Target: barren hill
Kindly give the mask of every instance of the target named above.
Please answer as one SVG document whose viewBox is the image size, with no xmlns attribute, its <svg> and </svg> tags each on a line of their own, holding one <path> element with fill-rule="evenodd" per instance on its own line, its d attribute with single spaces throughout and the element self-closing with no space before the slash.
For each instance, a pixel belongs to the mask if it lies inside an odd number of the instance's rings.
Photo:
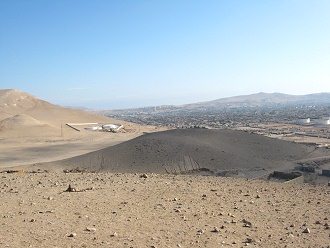
<svg viewBox="0 0 330 248">
<path fill-rule="evenodd" d="M 315 149 L 308 146 L 270 138 L 241 131 L 227 130 L 186 129 L 182 130 L 173 130 L 149 134 L 145 135 L 109 148 L 54 163 L 63 166 L 82 167 L 99 170 L 106 170 L 116 172 L 144 172 L 167 173 L 188 173 L 196 171 L 202 171 L 213 174 L 218 173 L 222 173 L 227 170 L 230 173 L 248 177 L 263 174 L 270 170 L 287 166 L 292 165 L 291 161 L 301 159 L 309 156 Z"/>
<path fill-rule="evenodd" d="M 280 93 L 268 93 L 260 92 L 260 93 L 222 98 L 214 100 L 180 105 L 170 105 L 154 106 L 139 108 L 107 110 L 101 112 L 110 115 L 116 115 L 124 113 L 134 114 L 139 113 L 158 114 L 160 113 L 167 114 L 171 112 L 178 113 L 181 111 L 215 111 L 230 108 L 252 108 L 281 106 L 284 107 L 302 105 L 323 105 L 330 106 L 330 93 L 319 93 L 303 95 L 292 95 Z"/>
<path fill-rule="evenodd" d="M 15 127 L 19 127 L 23 126 L 28 127 L 37 126 L 41 126 L 44 124 L 39 121 L 35 119 L 34 118 L 24 114 L 19 114 L 12 117 L 7 118 L 1 121 L 0 124 L 0 128 L 3 129 L 5 128 L 10 129 L 14 129 Z"/>
<path fill-rule="evenodd" d="M 117 121 L 100 115 L 97 115 L 86 111 L 67 108 L 52 104 L 23 92 L 16 90 L 6 89 L 8 90 L 0 90 L 0 121 L 3 121 L 2 125 L 3 127 L 0 131 L 3 136 L 4 134 L 9 126 L 12 131 L 16 128 L 22 128 L 25 126 L 31 126 L 32 122 L 35 127 L 42 125 L 43 127 L 47 126 L 51 129 L 60 129 L 62 124 L 69 122 L 100 122 L 109 123 Z M 26 129 L 24 134 L 28 135 L 30 129 Z M 34 132 L 30 135 L 35 136 Z M 13 136 L 14 132 L 12 132 Z"/>
<path fill-rule="evenodd" d="M 28 115 L 24 114 L 17 114 L 19 115 L 12 116 L 0 121 L 0 132 L 5 136 L 25 137 L 28 136 L 47 136 L 58 135 L 59 131 L 58 133 L 58 129 L 45 123 L 43 123 Z"/>
<path fill-rule="evenodd" d="M 232 107 L 259 107 L 273 105 L 308 104 L 330 104 L 330 93 L 321 93 L 302 95 L 292 95 L 280 93 L 268 93 L 260 92 L 260 93 L 223 98 L 211 101 L 197 103 L 184 105 L 181 107 L 188 108 L 218 108 L 227 106 Z"/>
</svg>

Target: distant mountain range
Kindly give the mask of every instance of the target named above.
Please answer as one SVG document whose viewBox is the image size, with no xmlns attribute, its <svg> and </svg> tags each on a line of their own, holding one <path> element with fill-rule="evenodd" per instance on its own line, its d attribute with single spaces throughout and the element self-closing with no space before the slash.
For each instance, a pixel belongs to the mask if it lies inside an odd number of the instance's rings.
<svg viewBox="0 0 330 248">
<path fill-rule="evenodd" d="M 192 108 L 201 107 L 206 108 L 229 107 L 258 107 L 270 105 L 305 104 L 330 104 L 330 93 L 321 93 L 302 95 L 292 95 L 280 93 L 268 93 L 260 92 L 262 93 L 251 94 L 218 99 L 216 100 L 197 103 L 182 105 L 182 107 L 188 108 Z"/>
<path fill-rule="evenodd" d="M 262 92 L 254 94 L 237 96 L 217 99 L 215 100 L 195 103 L 180 105 L 167 105 L 130 109 L 104 111 L 108 113 L 111 112 L 116 113 L 124 111 L 127 112 L 149 112 L 176 111 L 185 110 L 189 111 L 208 110 L 212 110 L 228 108 L 261 107 L 287 106 L 308 105 L 330 105 L 330 93 L 320 93 L 301 95 L 292 95 L 280 93 L 267 93 Z"/>
</svg>

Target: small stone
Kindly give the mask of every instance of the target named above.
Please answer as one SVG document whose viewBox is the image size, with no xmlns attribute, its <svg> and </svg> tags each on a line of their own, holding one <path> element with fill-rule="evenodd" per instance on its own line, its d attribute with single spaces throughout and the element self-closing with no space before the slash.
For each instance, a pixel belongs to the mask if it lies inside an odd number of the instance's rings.
<svg viewBox="0 0 330 248">
<path fill-rule="evenodd" d="M 148 175 L 144 173 L 145 174 L 140 175 L 140 178 L 148 178 Z"/>
<path fill-rule="evenodd" d="M 244 222 L 243 227 L 251 228 L 251 225 L 247 223 L 245 223 Z"/>
<path fill-rule="evenodd" d="M 76 192 L 76 189 L 74 188 L 69 184 L 69 185 L 65 192 Z"/>
<path fill-rule="evenodd" d="M 53 200 L 53 197 L 50 196 L 46 199 L 50 200 Z"/>
<path fill-rule="evenodd" d="M 210 231 L 214 233 L 219 233 L 221 231 L 216 227 L 215 227 Z"/>
<path fill-rule="evenodd" d="M 75 233 L 71 233 L 67 236 L 70 237 L 76 237 L 78 235 Z"/>
<path fill-rule="evenodd" d="M 86 229 L 84 230 L 91 232 L 96 232 L 96 228 L 92 227 L 86 227 Z"/>
<path fill-rule="evenodd" d="M 245 238 L 247 239 L 243 242 L 246 243 L 251 243 L 255 241 L 253 239 L 248 237 L 249 238 Z"/>
<path fill-rule="evenodd" d="M 197 235 L 202 235 L 204 232 L 204 230 L 200 229 L 197 231 Z"/>
<path fill-rule="evenodd" d="M 118 235 L 115 231 L 114 233 L 109 236 L 113 237 L 117 237 Z"/>
<path fill-rule="evenodd" d="M 310 229 L 309 228 L 305 228 L 307 229 L 304 229 L 302 233 L 310 233 Z"/>
<path fill-rule="evenodd" d="M 246 227 L 251 228 L 252 227 L 252 223 L 251 222 L 246 220 L 247 219 L 243 219 L 242 222 L 244 223 L 243 227 Z"/>
<path fill-rule="evenodd" d="M 320 221 L 316 221 L 315 224 L 321 224 L 321 222 Z"/>
<path fill-rule="evenodd" d="M 36 220 L 35 219 L 31 219 L 30 222 L 36 222 Z"/>
</svg>

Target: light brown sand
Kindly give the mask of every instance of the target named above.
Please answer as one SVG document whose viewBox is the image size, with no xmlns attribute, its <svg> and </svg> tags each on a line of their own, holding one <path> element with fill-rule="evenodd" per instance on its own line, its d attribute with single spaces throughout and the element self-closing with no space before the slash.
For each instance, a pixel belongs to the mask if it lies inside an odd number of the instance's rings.
<svg viewBox="0 0 330 248">
<path fill-rule="evenodd" d="M 330 230 L 325 226 L 330 223 L 330 188 L 317 186 L 280 184 L 279 183 L 228 178 L 192 176 L 147 175 L 147 179 L 134 174 L 88 173 L 84 174 L 44 173 L 36 174 L 22 173 L 0 174 L 0 224 L 1 228 L 0 247 L 244 247 L 248 245 L 252 247 L 313 247 L 318 248 L 330 246 Z M 80 192 L 64 192 L 70 184 Z M 302 233 L 307 227 L 311 233 Z M 76 237 L 67 237 L 75 232 Z"/>
<path fill-rule="evenodd" d="M 154 127 L 142 126 L 131 123 L 116 120 L 85 111 L 61 107 L 36 98 L 26 93 L 16 90 L 0 90 L 0 168 L 15 166 L 21 166 L 29 164 L 53 161 L 79 155 L 114 145 L 138 136 L 146 132 L 151 132 L 159 130 Z M 123 124 L 125 133 L 110 133 L 87 131 L 86 132 L 82 126 L 79 133 L 64 124 L 73 122 L 78 123 L 86 122 L 101 123 Z"/>
</svg>

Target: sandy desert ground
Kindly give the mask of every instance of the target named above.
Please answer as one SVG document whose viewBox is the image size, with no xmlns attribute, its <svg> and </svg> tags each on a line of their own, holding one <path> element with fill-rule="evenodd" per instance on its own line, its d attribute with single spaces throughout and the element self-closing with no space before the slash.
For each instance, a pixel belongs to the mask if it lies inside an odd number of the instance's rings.
<svg viewBox="0 0 330 248">
<path fill-rule="evenodd" d="M 82 129 L 80 133 L 63 125 L 68 122 L 84 122 L 117 123 L 118 121 L 88 112 L 60 107 L 35 98 L 25 93 L 14 90 L 0 90 L 0 226 L 0 247 L 173 247 L 316 247 L 330 247 L 330 187 L 291 183 L 281 183 L 265 181 L 195 175 L 169 175 L 174 169 L 169 165 L 180 164 L 173 172 L 197 164 L 211 170 L 248 167 L 266 170 L 279 166 L 286 166 L 296 160 L 317 156 L 325 156 L 324 150 L 238 131 L 176 130 L 143 135 L 143 134 L 162 130 L 154 127 L 142 126 L 124 122 L 125 132 L 117 133 L 89 132 Z M 98 172 L 69 172 L 65 169 L 77 167 L 100 171 Z"/>
<path fill-rule="evenodd" d="M 330 188 L 325 186 L 295 185 L 263 181 L 199 176 L 180 176 L 147 174 L 79 173 L 20 173 L 1 173 L 0 198 L 1 228 L 0 247 L 246 247 L 310 247 L 321 248 L 330 247 Z M 70 183 L 75 192 L 65 192 Z"/>
</svg>

